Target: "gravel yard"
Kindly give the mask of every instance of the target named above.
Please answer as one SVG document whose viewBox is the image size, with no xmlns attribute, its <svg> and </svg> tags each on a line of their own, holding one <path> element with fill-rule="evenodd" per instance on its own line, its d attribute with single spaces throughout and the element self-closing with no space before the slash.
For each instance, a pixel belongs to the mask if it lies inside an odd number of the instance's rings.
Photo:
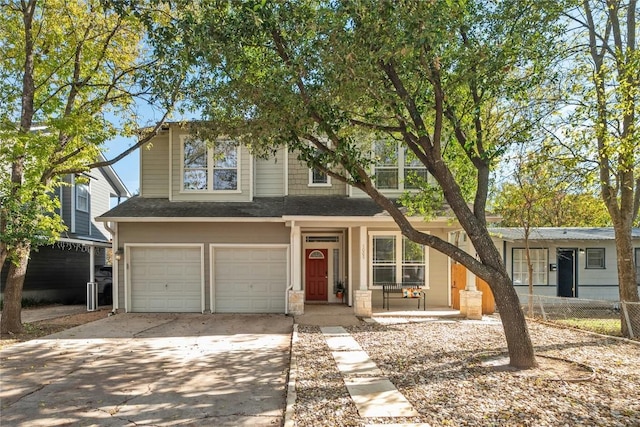
<svg viewBox="0 0 640 427">
<path fill-rule="evenodd" d="M 425 423 L 436 426 L 640 426 L 640 345 L 597 335 L 535 323 L 528 324 L 542 368 L 531 371 L 513 372 L 502 366 L 492 367 L 485 363 L 506 350 L 502 326 L 496 316 L 482 322 L 447 320 L 407 323 L 398 319 L 386 319 L 384 324 L 368 323 L 346 328 L 383 372 L 420 413 L 420 418 L 360 418 L 318 326 L 300 326 L 294 344 L 297 366 L 296 399 L 294 421 L 297 426 L 363 426 L 367 424 Z M 576 364 L 565 363 L 556 359 L 570 360 Z"/>
</svg>

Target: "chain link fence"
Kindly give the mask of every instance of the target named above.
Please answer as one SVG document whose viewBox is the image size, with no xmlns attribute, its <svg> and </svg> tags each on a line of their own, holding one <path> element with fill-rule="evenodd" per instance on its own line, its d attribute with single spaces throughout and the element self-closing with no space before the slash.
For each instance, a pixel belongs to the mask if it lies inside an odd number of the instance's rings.
<svg viewBox="0 0 640 427">
<path fill-rule="evenodd" d="M 640 340 L 640 302 L 627 302 L 556 297 L 535 295 L 529 301 L 529 295 L 520 297 L 523 311 L 529 317 L 604 334 L 616 336 L 622 336 L 623 322 L 631 338 Z"/>
</svg>

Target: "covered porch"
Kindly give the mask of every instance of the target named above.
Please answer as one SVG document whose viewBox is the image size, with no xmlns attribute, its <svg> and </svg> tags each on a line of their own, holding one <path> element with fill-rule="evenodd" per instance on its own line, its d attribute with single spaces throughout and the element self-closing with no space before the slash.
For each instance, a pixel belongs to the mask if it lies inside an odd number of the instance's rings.
<svg viewBox="0 0 640 427">
<path fill-rule="evenodd" d="M 334 303 L 306 303 L 304 313 L 299 315 L 294 315 L 296 324 L 312 326 L 346 326 L 357 325 L 366 320 L 356 316 L 353 308 L 346 304 Z M 377 303 L 374 298 L 372 309 L 372 317 L 367 319 L 379 319 L 402 318 L 417 321 L 431 319 L 451 319 L 462 318 L 460 311 L 449 307 L 427 306 L 427 310 L 417 309 L 414 304 L 403 306 L 392 304 L 390 310 L 383 309 L 381 298 Z"/>
</svg>

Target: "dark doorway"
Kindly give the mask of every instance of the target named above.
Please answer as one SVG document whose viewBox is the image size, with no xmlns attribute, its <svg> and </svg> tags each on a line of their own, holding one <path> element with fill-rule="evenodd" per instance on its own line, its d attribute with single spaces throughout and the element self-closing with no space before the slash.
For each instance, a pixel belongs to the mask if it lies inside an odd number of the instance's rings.
<svg viewBox="0 0 640 427">
<path fill-rule="evenodd" d="M 558 292 L 558 296 L 563 297 L 577 297 L 577 289 L 576 276 L 577 272 L 576 263 L 576 249 L 557 249 L 557 272 Z"/>
</svg>

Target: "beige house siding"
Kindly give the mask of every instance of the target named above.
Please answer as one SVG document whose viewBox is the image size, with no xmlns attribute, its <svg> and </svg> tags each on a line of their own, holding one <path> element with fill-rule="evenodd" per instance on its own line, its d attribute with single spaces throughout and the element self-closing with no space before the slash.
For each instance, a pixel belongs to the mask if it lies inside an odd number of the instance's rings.
<svg viewBox="0 0 640 427">
<path fill-rule="evenodd" d="M 153 139 L 151 143 L 144 146 L 140 149 L 141 167 L 140 180 L 140 196 L 150 198 L 165 198 L 169 197 L 169 131 L 164 131 Z"/>
<path fill-rule="evenodd" d="M 276 155 L 265 159 L 257 158 L 255 162 L 255 197 L 272 197 L 285 195 L 285 179 L 286 167 L 285 160 L 287 155 L 286 148 L 282 148 L 277 151 Z"/>
<path fill-rule="evenodd" d="M 191 244 L 204 244 L 204 268 L 206 309 L 209 310 L 210 270 L 210 262 L 209 243 L 222 244 L 226 243 L 241 244 L 290 244 L 290 230 L 282 223 L 172 223 L 118 223 L 119 239 L 118 244 L 122 249 L 128 244 L 153 244 L 160 247 L 164 244 L 174 244 L 178 243 Z M 125 309 L 125 262 L 120 262 L 118 268 L 118 296 L 120 309 Z"/>
<path fill-rule="evenodd" d="M 332 179 L 330 186 L 309 186 L 309 169 L 306 164 L 297 159 L 296 153 L 289 153 L 288 160 L 289 171 L 288 174 L 288 194 L 294 196 L 304 195 L 321 196 L 327 196 L 346 195 L 346 183 Z"/>
<path fill-rule="evenodd" d="M 174 128 L 172 132 L 171 141 L 171 184 L 172 200 L 177 201 L 226 201 L 230 202 L 251 201 L 251 189 L 252 161 L 252 156 L 246 147 L 241 147 L 239 153 L 240 158 L 239 191 L 219 192 L 188 192 L 182 191 L 181 139 L 181 135 L 187 135 L 188 131 L 178 128 Z"/>
<path fill-rule="evenodd" d="M 429 247 L 425 247 L 425 253 L 427 261 L 426 265 L 429 289 L 426 291 L 427 307 L 444 307 L 449 305 L 449 264 L 447 256 Z M 370 286 L 371 279 L 370 272 L 372 253 L 370 233 L 386 232 L 397 233 L 399 228 L 392 227 L 371 226 L 367 228 L 367 260 L 365 265 L 367 281 L 367 288 L 372 290 L 372 301 L 374 305 L 382 305 L 382 291 L 377 287 Z M 441 228 L 429 228 L 424 230 L 435 236 L 439 237 L 446 240 L 448 235 L 448 230 Z M 354 240 L 354 251 L 358 251 L 361 245 L 356 245 Z M 353 254 L 354 259 L 359 258 L 359 254 Z M 360 274 L 359 269 L 357 274 Z"/>
<path fill-rule="evenodd" d="M 427 292 L 427 307 L 432 306 L 442 307 L 449 305 L 449 295 L 450 289 L 449 282 L 449 257 L 436 250 L 431 248 L 427 248 L 429 259 L 429 280 L 430 288 Z M 446 241 L 448 237 L 448 230 L 439 229 L 437 230 L 431 230 L 431 234 L 440 238 Z"/>
</svg>

